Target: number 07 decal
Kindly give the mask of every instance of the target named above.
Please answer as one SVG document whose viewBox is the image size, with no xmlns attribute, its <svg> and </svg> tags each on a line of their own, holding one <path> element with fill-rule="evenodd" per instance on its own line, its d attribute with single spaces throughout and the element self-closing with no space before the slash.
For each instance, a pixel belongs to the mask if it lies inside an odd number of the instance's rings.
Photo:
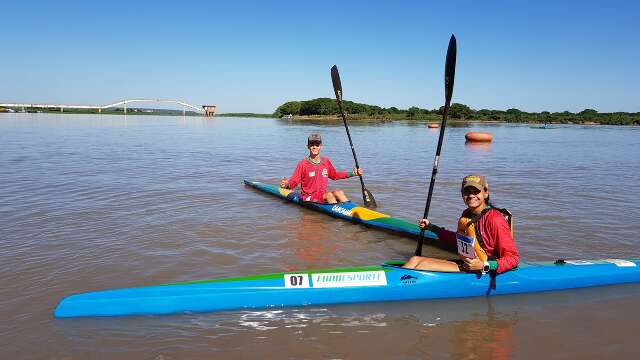
<svg viewBox="0 0 640 360">
<path fill-rule="evenodd" d="M 285 288 L 309 288 L 309 276 L 305 272 L 301 274 L 285 274 L 284 277 L 285 284 Z"/>
</svg>

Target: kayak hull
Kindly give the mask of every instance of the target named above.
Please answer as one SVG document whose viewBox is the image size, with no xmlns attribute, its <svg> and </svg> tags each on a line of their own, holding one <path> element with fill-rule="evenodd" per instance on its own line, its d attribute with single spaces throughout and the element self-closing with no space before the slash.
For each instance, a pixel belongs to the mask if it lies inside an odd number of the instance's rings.
<svg viewBox="0 0 640 360">
<path fill-rule="evenodd" d="M 515 294 L 640 282 L 640 260 L 616 260 L 610 259 L 568 262 L 560 265 L 552 263 L 522 263 L 519 268 L 496 276 L 496 289 L 491 289 L 489 274 L 461 273 L 448 273 L 412 270 L 400 268 L 398 262 L 390 262 L 383 265 L 323 270 L 310 270 L 232 278 L 168 284 L 135 288 L 108 290 L 71 295 L 60 302 L 54 312 L 54 316 L 59 318 L 76 317 L 149 315 L 208 312 L 227 310 L 278 308 L 282 307 L 410 300 L 423 300 Z"/>
<path fill-rule="evenodd" d="M 279 188 L 278 186 L 261 182 L 245 179 L 244 184 L 266 193 L 277 197 L 300 205 L 312 210 L 324 213 L 334 217 L 382 230 L 386 230 L 413 238 L 417 238 L 420 232 L 420 228 L 417 224 L 366 208 L 362 207 L 351 201 L 334 204 L 307 202 L 302 201 L 299 193 L 293 191 L 288 189 Z M 428 241 L 437 239 L 437 237 L 433 232 L 425 231 L 424 235 L 430 245 L 440 246 L 437 241 Z"/>
</svg>

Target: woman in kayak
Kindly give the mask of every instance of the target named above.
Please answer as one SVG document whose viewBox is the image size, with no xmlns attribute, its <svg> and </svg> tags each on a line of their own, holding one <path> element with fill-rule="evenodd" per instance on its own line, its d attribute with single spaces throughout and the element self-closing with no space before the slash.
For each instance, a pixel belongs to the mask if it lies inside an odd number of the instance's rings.
<svg viewBox="0 0 640 360">
<path fill-rule="evenodd" d="M 329 159 L 320 155 L 322 147 L 322 140 L 320 134 L 311 134 L 308 139 L 308 143 L 309 155 L 298 163 L 290 179 L 283 177 L 280 182 L 280 188 L 293 189 L 300 184 L 302 200 L 323 203 L 335 203 L 348 201 L 348 199 L 342 190 L 336 190 L 328 191 L 328 179 L 337 180 L 355 176 L 362 175 L 362 169 L 356 168 L 349 172 L 336 170 Z"/>
<path fill-rule="evenodd" d="M 461 190 L 463 200 L 468 207 L 462 214 L 459 220 L 457 233 L 436 226 L 430 223 L 428 219 L 422 219 L 419 223 L 420 227 L 434 232 L 440 241 L 453 248 L 457 246 L 460 259 L 450 260 L 413 256 L 403 267 L 413 269 L 449 272 L 485 272 L 502 273 L 512 269 L 519 264 L 519 254 L 514 242 L 510 225 L 503 216 L 506 210 L 497 209 L 489 202 L 489 189 L 486 177 L 479 175 L 469 175 L 463 179 Z"/>
</svg>

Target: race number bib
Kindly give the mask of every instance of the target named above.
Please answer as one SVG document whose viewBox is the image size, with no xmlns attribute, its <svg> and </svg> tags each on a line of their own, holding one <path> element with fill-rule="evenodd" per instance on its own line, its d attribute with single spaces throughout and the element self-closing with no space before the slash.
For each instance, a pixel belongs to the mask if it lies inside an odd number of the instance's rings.
<svg viewBox="0 0 640 360">
<path fill-rule="evenodd" d="M 467 258 L 476 258 L 476 254 L 474 249 L 475 239 L 456 232 L 456 236 L 457 244 L 458 254 Z"/>
</svg>

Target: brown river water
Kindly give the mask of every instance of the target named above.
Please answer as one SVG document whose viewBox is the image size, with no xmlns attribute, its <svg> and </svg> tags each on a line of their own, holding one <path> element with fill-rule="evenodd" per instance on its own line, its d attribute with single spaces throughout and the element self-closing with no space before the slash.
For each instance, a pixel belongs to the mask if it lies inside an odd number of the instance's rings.
<svg viewBox="0 0 640 360">
<path fill-rule="evenodd" d="M 297 161 L 306 155 L 306 138 L 311 131 L 323 134 L 324 152 L 340 170 L 354 167 L 348 141 L 341 123 L 300 123 L 271 119 L 31 114 L 0 114 L 0 359 L 524 359 L 543 357 L 558 359 L 597 359 L 638 355 L 640 284 L 486 298 L 358 304 L 272 310 L 113 318 L 53 319 L 52 312 L 60 298 L 76 292 L 301 269 L 365 265 L 409 257 L 415 249 L 415 240 L 351 224 L 286 203 L 243 186 L 243 177 L 272 182 L 290 175 Z M 640 128 L 566 125 L 550 130 L 533 129 L 525 125 L 497 125 L 448 126 L 430 214 L 433 222 L 452 228 L 464 206 L 458 192 L 461 177 L 475 171 L 487 175 L 495 204 L 512 209 L 516 217 L 516 241 L 524 260 L 612 258 L 640 258 L 640 194 Z M 352 125 L 351 132 L 367 186 L 375 196 L 381 212 L 413 221 L 422 215 L 439 130 L 429 130 L 422 124 L 392 123 Z M 492 131 L 495 141 L 489 145 L 465 145 L 464 133 L 470 129 Z M 359 181 L 355 178 L 332 183 L 361 203 Z M 437 256 L 442 251 L 427 247 L 426 252 Z"/>
</svg>

